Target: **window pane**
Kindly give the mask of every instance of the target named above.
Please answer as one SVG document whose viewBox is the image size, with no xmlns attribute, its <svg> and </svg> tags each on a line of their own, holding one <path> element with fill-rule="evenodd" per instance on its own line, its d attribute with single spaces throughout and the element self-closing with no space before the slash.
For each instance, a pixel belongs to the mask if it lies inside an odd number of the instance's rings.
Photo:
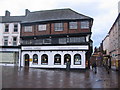
<svg viewBox="0 0 120 90">
<path fill-rule="evenodd" d="M 54 30 L 57 31 L 63 31 L 64 27 L 63 28 L 63 23 L 55 23 L 54 26 Z"/>
<path fill-rule="evenodd" d="M 8 46 L 8 36 L 4 36 L 4 46 Z"/>
<path fill-rule="evenodd" d="M 38 27 L 38 31 L 42 31 L 46 30 L 46 24 L 42 24 L 44 25 L 39 25 Z"/>
<path fill-rule="evenodd" d="M 17 37 L 13 37 L 13 46 L 16 46 L 17 44 Z"/>
<path fill-rule="evenodd" d="M 77 29 L 77 22 L 69 22 L 69 29 Z"/>
<path fill-rule="evenodd" d="M 32 26 L 25 26 L 24 31 L 27 32 L 32 32 Z"/>
<path fill-rule="evenodd" d="M 43 42 L 43 44 L 51 44 L 51 39 L 44 39 Z"/>
<path fill-rule="evenodd" d="M 89 22 L 87 21 L 82 21 L 81 24 L 81 29 L 86 29 L 87 28 L 88 30 L 89 26 Z"/>
<path fill-rule="evenodd" d="M 54 56 L 54 64 L 56 65 L 60 65 L 61 63 L 61 55 L 57 54 Z"/>
<path fill-rule="evenodd" d="M 46 65 L 48 64 L 48 56 L 45 54 L 44 53 L 41 57 L 41 64 Z"/>
<path fill-rule="evenodd" d="M 9 32 L 9 25 L 5 25 L 5 32 Z"/>
<path fill-rule="evenodd" d="M 70 38 L 69 42 L 72 43 L 80 43 L 85 42 L 85 37 L 70 37 Z"/>
<path fill-rule="evenodd" d="M 16 23 L 14 26 L 14 32 L 18 32 L 18 25 Z"/>
<path fill-rule="evenodd" d="M 33 62 L 34 64 L 38 64 L 38 56 L 39 55 L 35 54 L 33 56 Z"/>
<path fill-rule="evenodd" d="M 66 43 L 66 38 L 59 38 L 59 44 L 66 44 L 67 42 Z"/>
<path fill-rule="evenodd" d="M 77 65 L 81 65 L 81 55 L 80 54 L 76 54 L 75 56 L 74 54 L 74 64 Z"/>
</svg>

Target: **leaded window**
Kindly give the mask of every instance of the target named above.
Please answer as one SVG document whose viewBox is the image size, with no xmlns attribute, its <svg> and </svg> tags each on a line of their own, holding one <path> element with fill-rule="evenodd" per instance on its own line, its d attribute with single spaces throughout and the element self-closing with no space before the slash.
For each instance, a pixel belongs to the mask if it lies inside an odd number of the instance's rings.
<svg viewBox="0 0 120 90">
<path fill-rule="evenodd" d="M 88 29 L 89 27 L 89 22 L 87 21 L 81 21 L 81 26 L 80 24 L 81 28 L 82 29 Z"/>
<path fill-rule="evenodd" d="M 77 29 L 77 22 L 69 22 L 69 29 Z"/>
<path fill-rule="evenodd" d="M 57 31 L 63 31 L 64 30 L 64 26 L 63 23 L 55 23 L 54 26 L 54 30 Z"/>
<path fill-rule="evenodd" d="M 47 25 L 46 24 L 42 24 L 38 26 L 38 31 L 45 31 L 47 29 Z"/>
<path fill-rule="evenodd" d="M 32 32 L 32 26 L 25 26 L 24 31 L 25 32 Z"/>
</svg>

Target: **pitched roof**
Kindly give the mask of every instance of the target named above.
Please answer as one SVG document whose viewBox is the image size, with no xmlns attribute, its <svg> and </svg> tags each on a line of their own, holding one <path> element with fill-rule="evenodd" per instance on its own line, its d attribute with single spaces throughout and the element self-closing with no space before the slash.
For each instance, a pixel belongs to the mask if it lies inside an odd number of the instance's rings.
<svg viewBox="0 0 120 90">
<path fill-rule="evenodd" d="M 42 11 L 30 12 L 27 16 L 26 14 L 26 18 L 22 21 L 22 23 L 37 22 L 47 21 L 60 20 L 70 20 L 85 19 L 93 19 L 89 17 L 78 13 L 70 9 L 56 9 L 54 10 L 46 10 Z"/>
<path fill-rule="evenodd" d="M 25 16 L 2 16 L 2 21 L 3 23 L 16 22 L 22 22 L 20 21 L 24 20 Z"/>
<path fill-rule="evenodd" d="M 0 24 L 2 21 L 2 16 L 0 16 Z"/>
</svg>

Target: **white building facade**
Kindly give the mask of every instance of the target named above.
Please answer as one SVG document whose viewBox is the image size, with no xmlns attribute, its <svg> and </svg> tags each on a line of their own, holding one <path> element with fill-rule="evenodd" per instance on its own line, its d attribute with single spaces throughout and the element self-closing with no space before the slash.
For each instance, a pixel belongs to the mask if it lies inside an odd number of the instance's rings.
<svg viewBox="0 0 120 90">
<path fill-rule="evenodd" d="M 2 56 L 2 59 L 0 59 L 0 65 L 9 65 L 11 66 L 18 65 L 19 61 L 19 56 L 20 46 L 19 48 L 20 42 L 20 28 L 21 30 L 20 26 L 21 28 L 20 24 L 21 20 L 25 17 L 23 16 L 10 16 L 10 12 L 8 11 L 6 11 L 5 16 L 1 16 L 0 27 L 0 47 L 1 45 L 0 50 L 0 56 Z"/>
<path fill-rule="evenodd" d="M 103 50 L 106 51 L 106 55 L 109 55 L 110 50 L 109 45 L 110 45 L 109 42 L 109 35 L 107 35 L 103 41 Z"/>
<path fill-rule="evenodd" d="M 69 55 L 70 58 L 67 59 L 69 59 L 71 64 L 70 67 L 71 68 L 79 68 L 84 69 L 86 68 L 85 63 L 86 63 L 86 59 L 85 54 L 87 49 L 88 51 L 88 46 L 40 46 L 42 47 L 38 46 L 31 46 L 29 47 L 25 46 L 23 47 L 22 48 L 22 53 L 21 58 L 22 56 L 21 61 L 21 66 L 23 66 L 24 68 L 25 64 L 25 55 L 28 55 L 29 57 L 30 62 L 29 63 L 29 67 L 45 68 L 66 68 L 66 63 L 65 58 L 66 60 L 65 56 L 68 55 Z M 42 62 L 42 56 L 44 55 L 48 56 L 46 57 L 47 61 L 46 63 Z M 34 62 L 34 55 L 37 55 L 37 59 L 36 57 L 37 62 Z M 57 59 L 61 60 L 59 62 L 55 62 L 56 60 Z M 57 57 L 54 56 L 58 55 L 57 56 Z M 78 60 L 78 61 L 76 60 L 77 58 Z M 84 51 L 81 51 L 82 50 Z"/>
</svg>

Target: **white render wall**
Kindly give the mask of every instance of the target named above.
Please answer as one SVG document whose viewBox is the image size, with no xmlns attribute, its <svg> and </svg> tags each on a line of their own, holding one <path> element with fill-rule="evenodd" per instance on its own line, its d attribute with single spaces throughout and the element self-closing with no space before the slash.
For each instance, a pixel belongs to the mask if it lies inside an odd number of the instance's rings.
<svg viewBox="0 0 120 90">
<path fill-rule="evenodd" d="M 0 33 L 1 31 L 0 37 L 2 37 L 0 40 L 0 45 L 4 46 L 4 36 L 8 36 L 8 46 L 13 46 L 13 37 L 17 37 L 17 45 L 20 45 L 20 23 L 3 23 L 1 24 L 0 24 L 2 27 L 0 29 L 1 29 Z M 9 24 L 9 32 L 4 32 L 5 28 L 5 24 Z M 18 24 L 18 32 L 14 32 L 14 24 Z M 2 34 L 2 35 L 1 36 L 1 34 Z M 2 40 L 1 41 L 1 39 L 2 39 Z"/>
<path fill-rule="evenodd" d="M 0 23 L 0 46 L 2 46 L 3 34 L 3 30 L 4 24 Z"/>
<path fill-rule="evenodd" d="M 64 65 L 64 55 L 66 54 L 70 54 L 71 56 L 71 68 L 80 68 L 85 69 L 86 68 L 85 63 L 85 55 L 86 51 L 22 51 L 21 60 L 21 66 L 25 67 L 24 66 L 25 64 L 24 55 L 27 54 L 30 56 L 30 59 L 33 59 L 33 55 L 36 54 L 38 55 L 38 64 L 36 65 L 35 66 L 31 60 L 30 63 L 29 67 L 33 67 L 44 68 L 66 68 L 66 65 Z M 76 54 L 80 54 L 81 56 L 81 63 L 83 64 L 79 65 L 74 65 L 74 55 Z M 61 56 L 61 65 L 54 65 L 54 55 L 57 55 L 55 54 L 60 54 Z M 48 56 L 48 65 L 41 65 L 41 57 L 43 54 L 47 54 Z"/>
<path fill-rule="evenodd" d="M 107 35 L 103 41 L 103 50 L 106 50 L 106 54 L 109 55 L 110 48 L 109 47 L 110 43 L 109 42 L 109 35 Z"/>
</svg>

